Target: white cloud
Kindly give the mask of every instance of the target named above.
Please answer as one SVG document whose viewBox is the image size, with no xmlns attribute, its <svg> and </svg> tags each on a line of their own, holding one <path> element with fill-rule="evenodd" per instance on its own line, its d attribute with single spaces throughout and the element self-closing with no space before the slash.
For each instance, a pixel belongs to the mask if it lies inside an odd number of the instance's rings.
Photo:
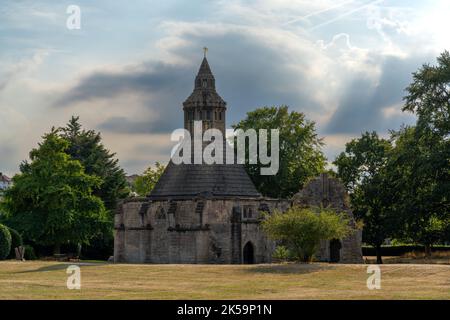
<svg viewBox="0 0 450 320">
<path fill-rule="evenodd" d="M 449 4 L 445 1 L 436 1 L 422 9 L 412 5 L 394 6 L 385 2 L 365 0 L 341 1 L 324 0 L 314 1 L 271 0 L 249 1 L 228 0 L 214 3 L 210 14 L 201 19 L 166 17 L 156 26 L 143 28 L 140 32 L 155 34 L 156 41 L 141 44 L 145 55 L 134 48 L 124 48 L 120 54 L 112 51 L 102 59 L 92 53 L 97 44 L 93 42 L 77 51 L 71 46 L 58 46 L 51 49 L 37 49 L 38 39 L 28 39 L 33 45 L 33 55 L 23 56 L 20 62 L 0 59 L 0 119 L 5 122 L 0 125 L 0 142 L 13 141 L 20 149 L 20 159 L 16 156 L 8 158 L 5 163 L 18 163 L 44 132 L 54 125 L 62 125 L 74 114 L 79 114 L 85 127 L 97 128 L 108 118 L 121 117 L 132 123 L 141 120 L 161 121 L 161 117 L 167 117 L 167 113 L 161 111 L 162 95 L 152 97 L 150 93 L 126 91 L 76 103 L 66 108 L 51 108 L 60 93 L 68 90 L 84 79 L 95 73 L 126 75 L 135 72 L 140 72 L 147 65 L 162 63 L 187 72 L 197 64 L 201 54 L 201 46 L 212 45 L 210 52 L 212 59 L 221 59 L 219 68 L 236 71 L 239 77 L 253 77 L 247 87 L 232 87 L 233 77 L 218 78 L 222 86 L 240 90 L 229 91 L 230 99 L 246 101 L 248 109 L 260 103 L 261 96 L 276 104 L 284 99 L 294 102 L 292 106 L 317 122 L 320 130 L 327 126 L 338 108 L 344 108 L 341 103 L 362 78 L 370 89 L 366 92 L 374 92 L 385 79 L 385 63 L 393 58 L 403 61 L 426 59 L 450 46 L 448 34 L 450 23 L 448 18 Z M 132 135 L 104 131 L 103 135 L 108 147 L 117 152 L 130 173 L 142 171 L 145 161 L 162 160 L 165 143 L 158 145 L 163 139 L 160 133 Z M 18 15 L 7 5 L 6 10 L 8 27 L 33 30 L 33 23 L 44 19 L 46 24 L 59 23 L 59 12 L 50 6 L 19 7 Z M 331 133 L 326 136 L 327 154 L 335 154 L 353 135 L 338 135 Z M 381 103 L 380 112 L 386 123 L 392 118 L 401 119 L 400 101 Z M 85 32 L 94 39 L 111 38 L 119 50 L 124 40 L 113 33 L 106 34 L 103 29 Z M 147 142 L 151 146 L 156 146 L 155 151 L 137 152 L 133 148 Z M 181 85 L 169 84 L 164 94 L 175 96 L 171 91 Z M 275 100 L 261 92 L 266 84 L 271 84 L 270 92 Z M 171 110 L 181 113 L 181 98 Z M 241 111 L 231 107 L 229 113 L 237 114 Z M 193 78 L 194 74 L 184 75 L 179 78 Z M 89 12 L 100 12 L 92 5 Z M 132 22 L 123 20 L 124 28 Z M 121 59 L 127 50 L 128 60 Z M 403 74 L 415 71 L 402 69 Z M 135 36 L 131 31 L 126 40 Z M 146 56 L 139 61 L 134 58 Z"/>
</svg>

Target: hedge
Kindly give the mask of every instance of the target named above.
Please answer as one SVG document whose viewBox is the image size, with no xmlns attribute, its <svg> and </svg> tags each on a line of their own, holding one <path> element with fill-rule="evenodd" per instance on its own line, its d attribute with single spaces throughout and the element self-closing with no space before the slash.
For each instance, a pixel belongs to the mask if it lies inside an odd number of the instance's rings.
<svg viewBox="0 0 450 320">
<path fill-rule="evenodd" d="M 407 253 L 414 252 L 425 252 L 425 249 L 423 245 L 401 245 L 397 246 L 381 246 L 381 252 L 382 256 L 400 256 Z M 374 247 L 368 246 L 363 246 L 362 251 L 364 256 L 376 256 L 376 251 Z M 450 246 L 445 246 L 433 246 L 431 251 L 450 251 Z"/>
<path fill-rule="evenodd" d="M 29 245 L 26 245 L 24 246 L 25 250 L 24 259 L 27 260 L 37 260 L 37 257 L 35 251 L 33 247 Z"/>
<path fill-rule="evenodd" d="M 3 260 L 7 258 L 10 252 L 11 248 L 11 243 L 12 241 L 10 232 L 7 227 L 1 224 L 0 225 L 0 260 Z"/>
</svg>

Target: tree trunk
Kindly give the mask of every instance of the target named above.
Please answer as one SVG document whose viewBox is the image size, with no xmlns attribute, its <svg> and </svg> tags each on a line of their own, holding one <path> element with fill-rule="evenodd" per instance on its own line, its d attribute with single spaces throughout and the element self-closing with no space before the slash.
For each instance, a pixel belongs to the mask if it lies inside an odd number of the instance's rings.
<svg viewBox="0 0 450 320">
<path fill-rule="evenodd" d="M 425 255 L 426 257 L 430 257 L 431 255 L 431 245 L 429 244 L 425 244 Z"/>
<path fill-rule="evenodd" d="M 59 244 L 55 244 L 54 247 L 53 251 L 54 255 L 60 254 L 61 252 L 61 245 Z"/>
<path fill-rule="evenodd" d="M 383 263 L 382 261 L 381 248 L 381 244 L 377 244 L 375 248 L 376 250 L 376 254 L 377 258 L 376 262 L 377 264 L 381 264 Z"/>
</svg>

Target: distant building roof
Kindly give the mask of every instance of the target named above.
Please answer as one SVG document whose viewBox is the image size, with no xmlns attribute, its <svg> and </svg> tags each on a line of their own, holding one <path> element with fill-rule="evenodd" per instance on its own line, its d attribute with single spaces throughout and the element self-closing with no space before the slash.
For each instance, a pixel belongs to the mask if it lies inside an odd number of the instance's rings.
<svg viewBox="0 0 450 320">
<path fill-rule="evenodd" d="M 1 173 L 0 174 L 0 182 L 11 183 L 12 181 L 12 179 L 5 175 Z"/>
</svg>

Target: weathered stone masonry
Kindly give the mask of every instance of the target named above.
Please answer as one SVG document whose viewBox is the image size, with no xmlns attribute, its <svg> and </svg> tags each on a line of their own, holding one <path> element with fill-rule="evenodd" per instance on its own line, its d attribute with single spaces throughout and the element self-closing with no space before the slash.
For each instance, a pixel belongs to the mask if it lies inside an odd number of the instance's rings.
<svg viewBox="0 0 450 320">
<path fill-rule="evenodd" d="M 274 243 L 266 238 L 259 226 L 261 219 L 261 211 L 278 209 L 285 210 L 290 206 L 290 201 L 279 201 L 268 199 L 222 198 L 207 199 L 195 199 L 154 201 L 143 199 L 130 199 L 121 204 L 115 219 L 116 236 L 115 241 L 115 261 L 120 262 L 145 263 L 222 263 L 229 264 L 270 262 L 274 247 Z M 244 261 L 243 251 L 245 246 L 251 246 L 253 252 L 249 261 Z"/>
</svg>

